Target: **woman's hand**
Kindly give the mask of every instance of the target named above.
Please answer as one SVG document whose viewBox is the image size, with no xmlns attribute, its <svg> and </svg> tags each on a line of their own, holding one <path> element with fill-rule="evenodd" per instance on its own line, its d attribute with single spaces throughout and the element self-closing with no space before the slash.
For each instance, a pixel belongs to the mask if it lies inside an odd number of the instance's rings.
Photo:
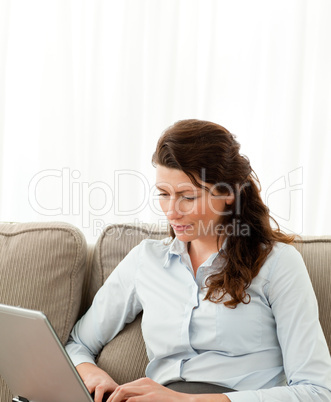
<svg viewBox="0 0 331 402">
<path fill-rule="evenodd" d="M 76 368 L 85 385 L 90 393 L 91 395 L 94 391 L 94 402 L 102 402 L 103 397 L 105 393 L 112 393 L 118 385 L 107 373 L 95 365 L 91 363 L 80 363 Z"/>
<path fill-rule="evenodd" d="M 176 392 L 161 385 L 148 378 L 144 378 L 122 385 L 118 386 L 112 394 L 107 400 L 107 402 L 120 402 L 124 401 L 133 402 L 167 402 L 171 401 L 182 402 L 200 402 L 204 401 L 213 402 L 226 402 L 230 401 L 226 395 L 216 394 L 188 394 Z"/>
<path fill-rule="evenodd" d="M 184 394 L 179 393 L 169 389 L 159 384 L 148 378 L 142 378 L 135 381 L 118 386 L 112 394 L 107 400 L 107 402 L 118 402 L 127 401 L 131 402 L 140 401 L 142 402 L 147 401 L 155 402 L 184 401 L 189 401 L 189 399 L 185 399 Z"/>
</svg>

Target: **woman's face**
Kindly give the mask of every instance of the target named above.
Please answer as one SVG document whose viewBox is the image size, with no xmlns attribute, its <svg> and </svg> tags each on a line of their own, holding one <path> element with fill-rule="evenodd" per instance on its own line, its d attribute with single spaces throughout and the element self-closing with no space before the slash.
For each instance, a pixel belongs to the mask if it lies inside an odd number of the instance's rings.
<svg viewBox="0 0 331 402">
<path fill-rule="evenodd" d="M 199 180 L 207 189 L 200 188 L 195 186 L 184 172 L 180 170 L 157 165 L 156 170 L 156 186 L 159 191 L 159 197 L 161 209 L 164 212 L 178 239 L 187 242 L 196 240 L 211 241 L 214 243 L 217 236 L 217 230 L 220 231 L 220 218 L 224 213 L 225 205 L 233 203 L 233 196 L 229 196 L 221 195 L 214 190 L 212 185 L 204 183 Z"/>
</svg>

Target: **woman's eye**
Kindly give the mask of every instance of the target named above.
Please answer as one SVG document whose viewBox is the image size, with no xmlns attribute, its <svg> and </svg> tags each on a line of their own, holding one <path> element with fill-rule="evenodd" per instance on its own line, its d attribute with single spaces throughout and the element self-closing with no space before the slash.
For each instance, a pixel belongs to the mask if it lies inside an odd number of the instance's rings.
<svg viewBox="0 0 331 402">
<path fill-rule="evenodd" d="M 182 196 L 180 197 L 182 200 L 189 201 L 194 201 L 196 198 L 197 197 L 191 196 L 192 197 L 188 196 Z M 159 193 L 158 196 L 159 197 L 163 198 L 171 196 L 169 194 L 165 193 Z"/>
</svg>

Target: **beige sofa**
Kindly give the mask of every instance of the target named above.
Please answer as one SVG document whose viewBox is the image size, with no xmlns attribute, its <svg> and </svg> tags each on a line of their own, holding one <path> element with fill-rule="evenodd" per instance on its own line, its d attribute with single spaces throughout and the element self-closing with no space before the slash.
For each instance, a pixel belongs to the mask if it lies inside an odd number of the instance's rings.
<svg viewBox="0 0 331 402">
<path fill-rule="evenodd" d="M 87 245 L 83 235 L 78 229 L 68 223 L 0 223 L 0 303 L 20 306 L 33 309 L 41 310 L 48 316 L 62 343 L 66 343 L 71 329 L 78 318 L 88 307 L 97 291 L 111 272 L 132 247 L 145 238 L 163 238 L 167 236 L 166 232 L 152 230 L 151 226 L 112 225 L 105 229 L 95 245 Z M 140 316 L 131 324 L 126 326 L 123 331 L 104 348 L 98 359 L 98 365 L 107 371 L 119 384 L 144 376 L 147 358 L 140 328 Z M 331 344 L 331 322 L 330 318 L 331 300 L 331 237 L 305 237 L 294 244 L 302 254 L 305 261 L 318 299 L 320 311 L 320 319 L 330 350 Z M 0 402 L 10 402 L 12 395 L 0 376 Z"/>
</svg>

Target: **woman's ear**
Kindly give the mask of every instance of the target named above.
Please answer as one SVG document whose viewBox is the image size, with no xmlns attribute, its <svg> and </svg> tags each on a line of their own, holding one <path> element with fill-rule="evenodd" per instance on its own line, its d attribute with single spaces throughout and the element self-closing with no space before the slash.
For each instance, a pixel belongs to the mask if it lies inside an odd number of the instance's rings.
<svg viewBox="0 0 331 402">
<path fill-rule="evenodd" d="M 225 201 L 226 205 L 232 205 L 235 199 L 234 193 L 231 193 L 230 195 L 226 197 Z"/>
</svg>

